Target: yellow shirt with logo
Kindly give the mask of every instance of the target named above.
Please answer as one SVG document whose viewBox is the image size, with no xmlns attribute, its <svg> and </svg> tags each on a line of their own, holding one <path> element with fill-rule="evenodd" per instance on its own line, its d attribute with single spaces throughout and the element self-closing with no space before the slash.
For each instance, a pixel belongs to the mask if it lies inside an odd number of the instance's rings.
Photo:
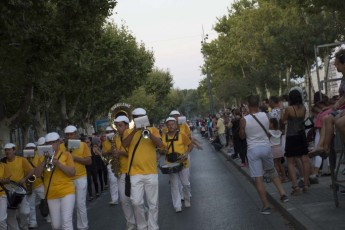
<svg viewBox="0 0 345 230">
<path fill-rule="evenodd" d="M 52 170 L 50 173 L 46 170 L 44 170 L 44 175 L 45 181 L 44 179 L 45 194 L 47 191 L 48 186 L 50 179 L 51 181 L 48 193 L 47 199 L 57 199 L 67 196 L 65 195 L 75 194 L 75 189 L 73 181 L 73 178 L 68 176 L 62 171 L 57 167 L 56 166 L 52 176 L 51 178 L 51 176 Z M 73 158 L 71 154 L 67 151 L 59 151 L 54 157 L 55 159 L 59 159 L 60 163 L 67 166 L 73 167 L 75 166 Z M 60 154 L 61 154 L 61 158 L 59 158 Z"/>
<path fill-rule="evenodd" d="M 128 172 L 128 157 L 126 156 L 121 155 L 119 158 L 120 164 L 120 173 L 123 174 Z M 117 135 L 116 134 L 115 141 L 115 146 L 117 150 L 123 151 L 128 153 L 128 149 L 123 147 L 122 144 L 121 136 Z"/>
<path fill-rule="evenodd" d="M 152 142 L 150 138 L 146 139 L 142 137 L 135 153 L 130 171 L 130 175 L 135 175 L 140 174 L 144 175 L 151 174 L 157 174 L 157 168 L 156 149 L 156 145 Z M 141 135 L 141 131 L 139 129 L 134 135 L 129 147 L 128 154 L 129 154 L 128 159 L 128 168 L 133 154 L 133 151 Z M 158 138 L 160 138 L 159 130 L 154 127 L 149 127 L 147 128 L 151 133 L 151 134 Z M 132 129 L 126 130 L 124 134 L 124 138 L 126 138 L 128 134 L 132 132 Z"/>
<path fill-rule="evenodd" d="M 3 163 L 0 162 L 0 179 L 6 179 L 8 178 L 13 179 L 9 177 L 13 176 L 12 175 L 9 167 L 7 164 Z M 2 188 L 0 188 L 0 196 L 1 196 L 5 195 L 5 191 L 2 190 Z"/>
<path fill-rule="evenodd" d="M 7 165 L 8 165 L 12 175 L 11 180 L 17 182 L 17 183 L 21 180 L 29 173 L 33 170 L 33 168 L 26 158 L 18 156 L 15 156 L 15 159 L 11 162 L 7 160 Z"/>
<path fill-rule="evenodd" d="M 34 157 L 31 162 L 35 169 L 38 166 L 39 162 L 42 162 L 44 158 L 45 157 L 41 156 L 37 153 L 35 153 Z M 36 179 L 34 183 L 33 184 L 32 188 L 35 189 L 42 185 L 43 183 L 42 179 L 37 177 L 36 178 Z"/>
<path fill-rule="evenodd" d="M 179 132 L 178 136 L 174 142 L 173 140 L 174 151 L 175 153 L 179 153 L 179 155 L 184 154 L 185 154 L 188 149 L 188 147 L 191 143 L 191 141 L 189 137 L 184 133 L 183 132 Z M 168 154 L 171 154 L 173 150 L 172 151 L 171 141 L 174 137 L 174 135 L 170 136 L 169 134 L 165 134 L 162 138 L 163 145 L 167 148 L 169 148 L 168 150 Z M 183 162 L 185 168 L 188 168 L 189 166 L 189 160 L 187 160 Z M 170 163 L 172 162 L 168 162 L 166 159 L 166 163 Z"/>
</svg>

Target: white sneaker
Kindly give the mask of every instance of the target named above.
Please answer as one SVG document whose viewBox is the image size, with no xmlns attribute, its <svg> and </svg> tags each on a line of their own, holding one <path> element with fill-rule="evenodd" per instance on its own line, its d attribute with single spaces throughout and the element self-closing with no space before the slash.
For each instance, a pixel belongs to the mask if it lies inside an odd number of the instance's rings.
<svg viewBox="0 0 345 230">
<path fill-rule="evenodd" d="M 184 203 L 185 207 L 188 207 L 186 208 L 191 207 L 191 204 L 189 200 L 185 200 Z"/>
<path fill-rule="evenodd" d="M 181 208 L 177 208 L 175 209 L 176 213 L 178 213 L 182 212 L 182 209 Z"/>
<path fill-rule="evenodd" d="M 109 205 L 117 205 L 118 203 L 118 201 L 111 201 L 110 200 Z"/>
</svg>

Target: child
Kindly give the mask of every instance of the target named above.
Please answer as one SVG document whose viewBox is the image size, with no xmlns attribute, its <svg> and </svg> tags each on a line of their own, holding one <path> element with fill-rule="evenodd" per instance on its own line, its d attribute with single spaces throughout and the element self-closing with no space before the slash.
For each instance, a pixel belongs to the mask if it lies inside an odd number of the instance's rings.
<svg viewBox="0 0 345 230">
<path fill-rule="evenodd" d="M 282 184 L 288 181 L 288 179 L 286 176 L 285 170 L 281 162 L 283 155 L 283 151 L 281 143 L 281 139 L 282 133 L 279 129 L 278 119 L 274 118 L 270 118 L 269 120 L 270 124 L 269 129 L 269 133 L 271 134 L 270 141 L 272 150 L 272 154 L 274 159 L 274 164 L 277 171 L 281 177 Z"/>
</svg>

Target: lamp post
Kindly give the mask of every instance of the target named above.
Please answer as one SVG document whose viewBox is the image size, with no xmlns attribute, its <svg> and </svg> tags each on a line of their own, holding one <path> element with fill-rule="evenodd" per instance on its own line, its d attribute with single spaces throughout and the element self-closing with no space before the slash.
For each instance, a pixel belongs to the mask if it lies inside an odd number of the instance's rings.
<svg viewBox="0 0 345 230">
<path fill-rule="evenodd" d="M 209 73 L 207 61 L 207 56 L 203 50 L 203 47 L 201 50 L 204 57 L 206 69 L 207 84 L 208 88 L 208 92 L 210 108 L 210 113 L 211 115 L 214 114 L 214 105 L 212 92 L 211 77 L 210 73 Z M 205 35 L 203 30 L 202 37 L 201 45 L 202 44 L 207 44 L 206 41 L 208 38 L 208 34 Z"/>
</svg>

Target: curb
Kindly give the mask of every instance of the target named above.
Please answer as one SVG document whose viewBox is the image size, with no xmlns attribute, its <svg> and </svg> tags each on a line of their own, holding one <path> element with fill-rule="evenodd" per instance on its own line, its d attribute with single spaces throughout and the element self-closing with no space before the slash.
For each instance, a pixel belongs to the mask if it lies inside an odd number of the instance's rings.
<svg viewBox="0 0 345 230">
<path fill-rule="evenodd" d="M 267 183 L 266 186 L 266 191 L 267 197 L 269 201 L 287 220 L 291 222 L 296 229 L 305 230 L 310 229 L 312 225 L 313 227 L 311 228 L 316 229 L 320 229 L 320 227 L 316 225 L 311 221 L 307 219 L 304 218 L 303 220 L 296 218 L 296 216 L 300 216 L 301 217 L 300 213 L 296 213 L 294 216 L 291 212 L 291 211 L 298 212 L 300 212 L 293 207 L 294 206 L 289 207 L 290 211 L 282 205 L 282 203 L 276 199 L 268 192 L 267 191 Z M 240 167 L 230 156 L 224 149 L 221 150 L 217 152 L 219 152 L 223 155 L 226 160 L 228 161 L 247 178 L 250 183 L 255 187 L 255 183 L 254 181 L 247 172 Z M 305 222 L 311 222 L 309 223 L 305 224 L 307 223 Z"/>
</svg>

